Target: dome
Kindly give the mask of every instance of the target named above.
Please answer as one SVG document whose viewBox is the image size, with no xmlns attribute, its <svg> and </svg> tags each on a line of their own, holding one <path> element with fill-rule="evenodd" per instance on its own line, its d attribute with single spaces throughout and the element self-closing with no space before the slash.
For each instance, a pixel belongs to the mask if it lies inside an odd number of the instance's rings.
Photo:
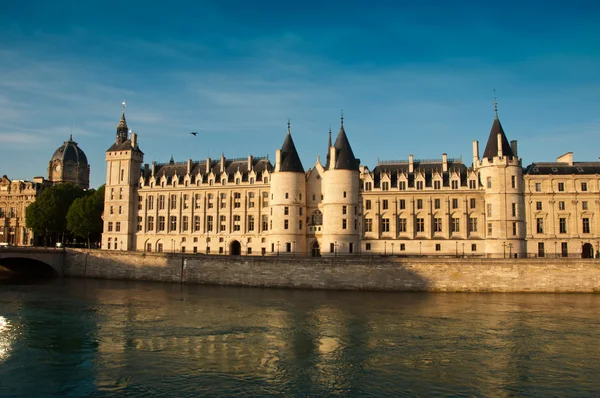
<svg viewBox="0 0 600 398">
<path fill-rule="evenodd" d="M 73 141 L 71 136 L 68 141 L 65 141 L 62 146 L 57 149 L 54 153 L 50 162 L 54 162 L 55 160 L 59 160 L 64 163 L 67 162 L 72 162 L 84 165 L 88 164 L 87 158 L 85 154 L 81 148 L 79 148 L 77 143 Z"/>
</svg>

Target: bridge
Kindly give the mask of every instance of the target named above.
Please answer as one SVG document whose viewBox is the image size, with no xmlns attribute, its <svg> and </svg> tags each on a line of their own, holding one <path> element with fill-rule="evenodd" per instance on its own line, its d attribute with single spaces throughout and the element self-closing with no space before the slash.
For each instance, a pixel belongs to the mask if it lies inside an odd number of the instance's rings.
<svg viewBox="0 0 600 398">
<path fill-rule="evenodd" d="M 9 271 L 17 273 L 44 275 L 55 275 L 62 276 L 65 263 L 66 254 L 64 249 L 29 247 L 0 247 L 0 272 L 3 268 Z"/>
</svg>

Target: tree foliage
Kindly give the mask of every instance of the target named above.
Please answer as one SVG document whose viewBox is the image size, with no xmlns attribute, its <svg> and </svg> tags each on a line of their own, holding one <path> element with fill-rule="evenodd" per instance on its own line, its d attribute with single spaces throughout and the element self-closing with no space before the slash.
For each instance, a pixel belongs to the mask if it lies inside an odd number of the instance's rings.
<svg viewBox="0 0 600 398">
<path fill-rule="evenodd" d="M 67 223 L 66 218 L 70 205 L 77 199 L 83 197 L 88 194 L 87 192 L 71 184 L 58 184 L 44 190 L 36 200 L 36 201 L 27 207 L 26 212 L 26 226 L 37 233 L 44 233 L 47 231 L 51 233 L 64 233 L 67 229 Z M 93 193 L 93 190 L 88 192 Z"/>
<path fill-rule="evenodd" d="M 104 185 L 90 195 L 78 198 L 74 200 L 69 209 L 67 215 L 67 229 L 76 236 L 88 239 L 88 247 L 90 247 L 90 240 L 92 236 L 99 236 L 102 231 L 102 215 L 104 208 Z"/>
</svg>

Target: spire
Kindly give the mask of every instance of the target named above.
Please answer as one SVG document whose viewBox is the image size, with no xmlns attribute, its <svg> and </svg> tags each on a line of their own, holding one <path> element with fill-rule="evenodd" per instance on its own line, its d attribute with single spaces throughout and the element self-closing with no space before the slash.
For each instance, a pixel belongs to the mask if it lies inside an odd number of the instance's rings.
<svg viewBox="0 0 600 398">
<path fill-rule="evenodd" d="M 290 120 L 288 118 L 288 131 L 284 142 L 281 148 L 281 163 L 279 171 L 282 172 L 293 172 L 304 173 L 305 171 L 302 164 L 294 144 L 291 134 L 290 124 Z"/>
<path fill-rule="evenodd" d="M 123 109 L 120 121 L 119 122 L 117 128 L 117 140 L 121 139 L 122 141 L 123 142 L 127 140 L 128 132 L 128 128 L 125 116 L 125 109 Z"/>
<path fill-rule="evenodd" d="M 72 134 L 70 134 L 69 142 L 72 142 L 73 141 Z"/>
<path fill-rule="evenodd" d="M 174 163 L 174 159 L 172 154 L 170 159 L 169 164 L 173 165 Z"/>
<path fill-rule="evenodd" d="M 334 146 L 336 149 L 336 161 L 334 166 L 329 168 L 352 170 L 359 170 L 359 165 L 360 161 L 357 159 L 355 157 L 345 132 L 343 122 L 343 112 L 342 110 L 341 123 L 340 130 L 336 139 Z"/>
<path fill-rule="evenodd" d="M 493 101 L 494 105 L 495 119 L 498 119 L 498 105 L 496 97 L 496 91 L 494 88 L 494 97 Z"/>
<path fill-rule="evenodd" d="M 327 149 L 326 160 L 325 169 L 327 169 L 329 168 L 330 158 L 330 149 L 332 146 L 332 136 L 331 125 L 329 126 L 328 141 Z"/>
<path fill-rule="evenodd" d="M 342 108 L 341 113 L 341 126 L 343 130 L 344 117 L 344 113 Z"/>
<path fill-rule="evenodd" d="M 292 119 L 288 118 L 287 123 L 287 134 L 290 135 L 291 133 L 291 120 Z"/>
</svg>

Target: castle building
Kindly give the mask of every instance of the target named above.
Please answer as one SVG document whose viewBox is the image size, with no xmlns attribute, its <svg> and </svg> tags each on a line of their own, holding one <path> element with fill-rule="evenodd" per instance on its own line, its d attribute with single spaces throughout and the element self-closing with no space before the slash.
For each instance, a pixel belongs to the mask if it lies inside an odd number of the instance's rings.
<svg viewBox="0 0 600 398">
<path fill-rule="evenodd" d="M 43 189 L 54 184 L 71 183 L 83 189 L 89 189 L 89 175 L 90 169 L 85 153 L 71 137 L 67 140 L 54 153 L 49 163 L 47 180 L 42 177 L 35 177 L 33 181 L 17 180 L 10 180 L 5 174 L 0 180 L 0 243 L 6 242 L 14 246 L 28 246 L 34 244 L 34 233 L 26 227 L 26 207 L 34 202 Z"/>
<path fill-rule="evenodd" d="M 516 140 L 509 142 L 496 112 L 490 132 L 481 157 L 478 141 L 474 141 L 471 167 L 442 153 L 441 159 L 418 160 L 411 154 L 407 160 L 379 161 L 373 170 L 361 165 L 351 148 L 342 117 L 339 132 L 333 144 L 330 131 L 325 165 L 319 159 L 312 168 L 305 170 L 294 144 L 289 123 L 282 147 L 276 153 L 274 166 L 266 157 L 225 158 L 178 162 L 144 164 L 136 133 L 129 136 L 124 111 L 118 125 L 115 143 L 106 151 L 107 175 L 102 249 L 242 255 L 306 255 L 319 256 L 366 255 L 523 257 L 528 256 L 572 256 L 593 257 L 600 248 L 600 221 L 593 215 L 600 211 L 600 162 L 573 163 L 572 153 L 561 156 L 556 163 L 536 163 L 524 168 L 518 156 Z"/>
</svg>

